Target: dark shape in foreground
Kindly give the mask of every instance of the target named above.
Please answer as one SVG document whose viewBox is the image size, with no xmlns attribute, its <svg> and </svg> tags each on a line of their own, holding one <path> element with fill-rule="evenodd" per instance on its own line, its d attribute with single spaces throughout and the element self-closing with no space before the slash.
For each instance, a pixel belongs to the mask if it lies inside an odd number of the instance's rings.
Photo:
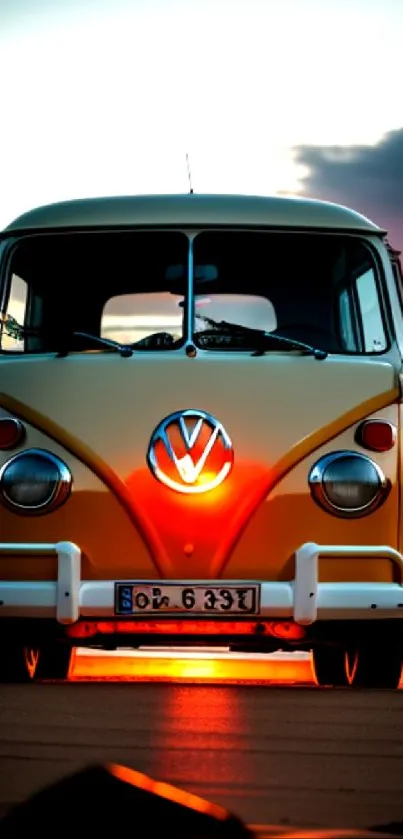
<svg viewBox="0 0 403 839">
<path fill-rule="evenodd" d="M 221 807 L 163 782 L 159 782 L 126 767 L 113 764 L 91 766 L 46 788 L 12 809 L 0 822 L 0 839 L 33 834 L 36 830 L 44 839 L 55 836 L 55 822 L 63 825 L 63 834 L 74 836 L 105 835 L 105 830 L 110 829 L 152 839 L 166 835 L 180 839 L 248 839 L 270 837 L 324 837 L 371 837 L 403 836 L 403 823 L 373 829 L 376 833 L 369 831 L 349 831 L 303 830 L 272 826 L 255 829 L 249 828 L 238 817 Z"/>
</svg>

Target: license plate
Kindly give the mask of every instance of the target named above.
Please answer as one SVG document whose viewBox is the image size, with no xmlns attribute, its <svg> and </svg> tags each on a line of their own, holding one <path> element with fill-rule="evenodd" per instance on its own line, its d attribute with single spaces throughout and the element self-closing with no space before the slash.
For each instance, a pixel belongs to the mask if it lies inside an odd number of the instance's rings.
<svg viewBox="0 0 403 839">
<path fill-rule="evenodd" d="M 242 614 L 249 615 L 258 613 L 260 585 L 245 586 L 241 585 L 213 586 L 197 585 L 159 584 L 143 584 L 124 582 L 115 583 L 115 613 L 119 615 L 150 614 L 191 614 L 208 615 Z"/>
</svg>

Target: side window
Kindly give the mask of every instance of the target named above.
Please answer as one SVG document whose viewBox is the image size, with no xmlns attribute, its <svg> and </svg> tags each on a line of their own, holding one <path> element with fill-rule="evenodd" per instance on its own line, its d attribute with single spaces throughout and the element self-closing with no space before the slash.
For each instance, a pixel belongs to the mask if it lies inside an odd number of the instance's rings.
<svg viewBox="0 0 403 839">
<path fill-rule="evenodd" d="M 348 352 L 362 352 L 367 353 L 382 352 L 387 348 L 387 343 L 383 321 L 378 289 L 375 272 L 372 268 L 358 274 L 349 286 L 342 289 L 338 297 L 338 306 L 340 338 L 343 348 Z"/>
<path fill-rule="evenodd" d="M 363 340 L 363 348 L 364 352 L 379 352 L 385 350 L 387 345 L 380 304 L 377 284 L 373 269 L 371 269 L 360 275 L 356 281 L 356 290 L 361 319 Z"/>
<path fill-rule="evenodd" d="M 357 351 L 357 344 L 356 331 L 354 321 L 351 294 L 350 290 L 344 288 L 339 297 L 339 313 L 340 335 L 343 348 L 350 352 L 354 352 Z"/>
<path fill-rule="evenodd" d="M 19 325 L 23 325 L 25 320 L 27 306 L 28 292 L 28 287 L 26 282 L 18 276 L 13 273 L 10 292 L 5 314 L 7 319 L 7 317 L 14 319 Z M 24 340 L 7 333 L 3 325 L 1 337 L 1 347 L 3 350 L 16 352 L 24 352 Z"/>
</svg>

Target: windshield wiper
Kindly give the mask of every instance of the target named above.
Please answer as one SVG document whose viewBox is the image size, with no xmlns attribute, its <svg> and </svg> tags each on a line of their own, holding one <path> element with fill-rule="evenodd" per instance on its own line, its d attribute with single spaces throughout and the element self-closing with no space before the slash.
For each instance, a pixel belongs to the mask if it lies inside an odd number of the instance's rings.
<svg viewBox="0 0 403 839">
<path fill-rule="evenodd" d="M 78 332 L 76 331 L 72 333 L 72 337 L 77 337 L 92 341 L 98 345 L 119 352 L 122 357 L 131 357 L 136 349 L 155 349 L 172 348 L 176 341 L 170 333 L 162 332 L 153 333 L 135 342 L 128 344 L 122 344 L 116 341 L 84 332 Z"/>
<path fill-rule="evenodd" d="M 91 341 L 98 346 L 117 352 L 123 357 L 131 357 L 134 352 L 133 346 L 121 344 L 118 342 L 88 333 L 79 331 L 74 331 L 70 337 L 75 338 L 82 338 L 86 340 Z M 64 357 L 68 355 L 71 350 L 66 348 L 57 352 L 57 357 Z"/>
<path fill-rule="evenodd" d="M 131 344 L 122 344 L 116 341 L 82 331 L 74 331 L 60 336 L 60 343 L 64 346 L 56 352 L 56 357 L 65 357 L 72 352 L 68 342 L 75 338 L 80 338 L 95 345 L 111 351 L 119 353 L 123 357 L 131 357 L 136 349 L 146 348 L 151 349 L 171 348 L 175 344 L 175 340 L 169 333 L 163 332 L 154 333 Z M 43 333 L 43 329 L 30 329 L 18 323 L 15 318 L 9 315 L 2 319 L 2 323 L 4 330 L 7 335 L 15 340 L 23 340 L 28 337 L 42 337 Z"/>
<path fill-rule="evenodd" d="M 147 336 L 135 342 L 128 344 L 122 344 L 116 341 L 89 333 L 80 331 L 74 331 L 70 337 L 77 338 L 82 338 L 86 340 L 94 342 L 95 344 L 120 353 L 121 357 L 131 357 L 136 349 L 152 349 L 171 348 L 175 343 L 173 336 L 165 332 L 157 332 Z M 57 355 L 67 355 L 70 350 L 64 350 Z"/>
<path fill-rule="evenodd" d="M 292 349 L 300 350 L 302 353 L 314 356 L 318 360 L 323 360 L 327 358 L 328 352 L 295 339 L 287 338 L 277 334 L 258 329 L 255 329 L 238 324 L 225 321 L 218 322 L 211 318 L 197 314 L 197 318 L 203 321 L 217 330 L 221 330 L 231 336 L 240 335 L 244 334 L 251 338 L 256 348 L 251 355 L 256 356 L 262 356 L 268 351 L 268 347 L 263 345 L 271 342 L 281 344 Z"/>
<path fill-rule="evenodd" d="M 133 355 L 134 350 L 132 346 L 128 345 L 123 345 L 115 341 L 104 338 L 89 333 L 78 331 L 70 334 L 69 338 L 82 338 L 86 340 L 91 341 L 97 345 L 120 353 L 122 357 L 129 357 Z M 27 337 L 40 337 L 42 332 L 40 329 L 30 329 L 18 323 L 16 319 L 9 315 L 3 320 L 3 327 L 6 334 L 16 340 L 22 340 Z M 57 351 L 57 357 L 64 357 L 68 355 L 70 351 L 67 347 Z"/>
</svg>

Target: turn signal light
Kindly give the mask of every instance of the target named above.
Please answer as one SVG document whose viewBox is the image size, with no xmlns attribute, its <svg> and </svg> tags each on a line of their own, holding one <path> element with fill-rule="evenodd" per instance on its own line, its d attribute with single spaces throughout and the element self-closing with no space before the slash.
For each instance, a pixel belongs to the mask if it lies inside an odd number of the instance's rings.
<svg viewBox="0 0 403 839">
<path fill-rule="evenodd" d="M 9 450 L 15 448 L 22 440 L 25 434 L 25 430 L 23 425 L 18 419 L 12 418 L 0 418 L 0 450 Z"/>
<path fill-rule="evenodd" d="M 376 452 L 385 452 L 391 450 L 395 444 L 397 435 L 396 427 L 388 421 L 381 419 L 371 419 L 363 422 L 357 427 L 355 438 L 357 443 L 362 447 L 368 450 Z"/>
</svg>

